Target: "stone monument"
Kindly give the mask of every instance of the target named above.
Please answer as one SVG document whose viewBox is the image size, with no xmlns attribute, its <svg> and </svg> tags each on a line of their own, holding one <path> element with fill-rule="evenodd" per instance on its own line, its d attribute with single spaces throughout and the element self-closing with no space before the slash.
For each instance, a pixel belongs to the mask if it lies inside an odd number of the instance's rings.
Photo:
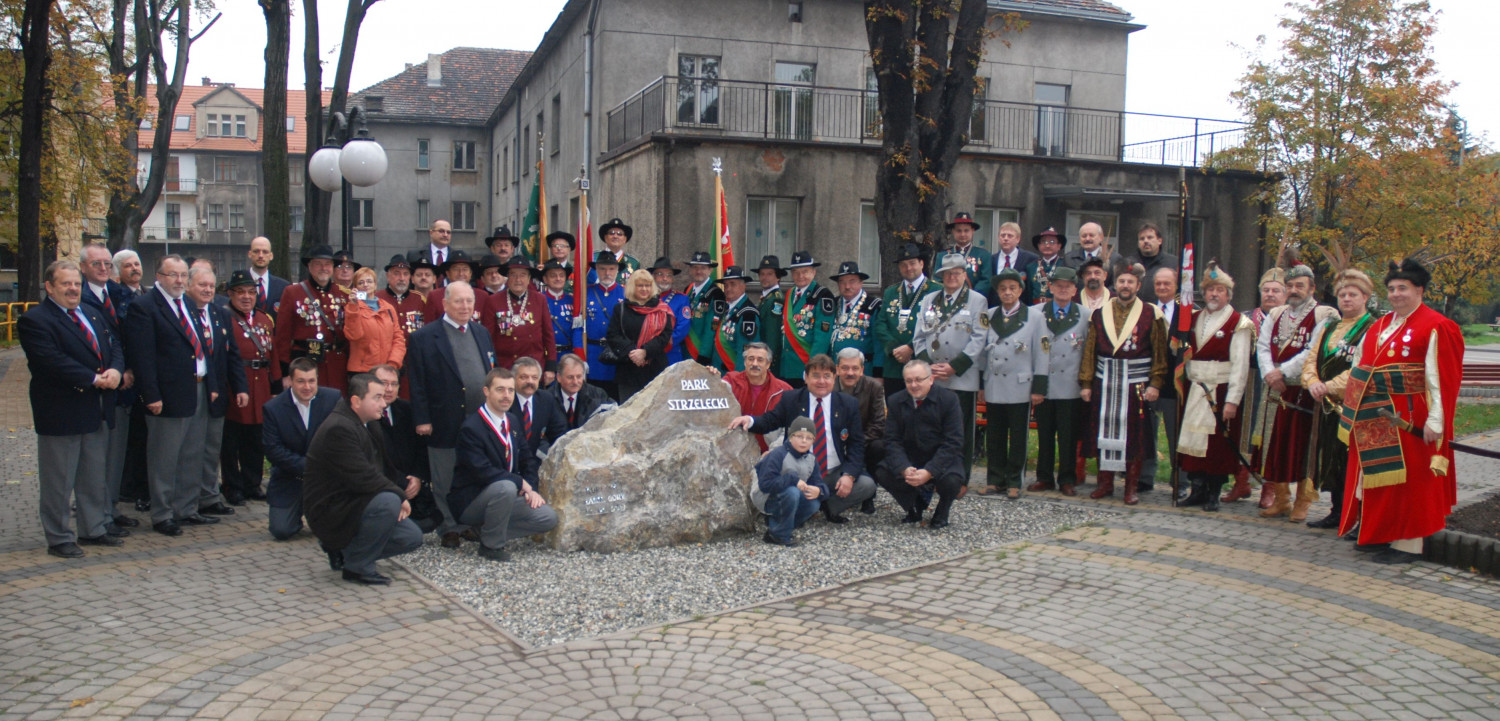
<svg viewBox="0 0 1500 721">
<path fill-rule="evenodd" d="M 584 426 L 563 436 L 553 445 L 540 470 L 541 492 L 558 513 L 558 526 L 546 536 L 548 544 L 557 549 L 611 552 L 705 541 L 733 530 L 752 531 L 755 512 L 748 499 L 760 450 L 751 433 L 728 429 L 729 422 L 741 413 L 728 385 L 713 371 L 691 360 L 672 365 L 650 384 L 617 409 L 591 418 Z"/>
</svg>

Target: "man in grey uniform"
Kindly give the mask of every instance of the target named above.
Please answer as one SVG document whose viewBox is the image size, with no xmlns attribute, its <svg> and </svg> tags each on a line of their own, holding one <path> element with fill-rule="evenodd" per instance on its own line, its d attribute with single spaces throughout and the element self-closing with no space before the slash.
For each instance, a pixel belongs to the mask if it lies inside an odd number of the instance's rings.
<svg viewBox="0 0 1500 721">
<path fill-rule="evenodd" d="M 916 353 L 916 358 L 930 363 L 936 384 L 955 392 L 959 400 L 963 426 L 963 444 L 964 486 L 966 490 L 973 462 L 975 393 L 979 390 L 981 370 L 976 363 L 983 349 L 985 330 L 980 323 L 987 309 L 987 303 L 983 295 L 967 287 L 967 268 L 962 255 L 951 253 L 945 256 L 937 272 L 943 288 L 924 297 L 919 305 L 916 331 L 911 344 Z"/>
<path fill-rule="evenodd" d="M 1050 335 L 1040 310 L 1020 303 L 1024 287 L 1024 277 L 1012 268 L 1005 268 L 993 278 L 993 288 L 1001 303 L 981 318 L 981 326 L 985 327 L 983 369 L 986 402 L 987 484 L 981 493 L 987 495 L 1000 493 L 1003 488 L 1010 499 L 1019 498 L 1025 463 L 1029 416 L 1032 405 L 1041 403 L 1047 391 Z"/>
<path fill-rule="evenodd" d="M 1077 495 L 1073 487 L 1082 480 L 1086 457 L 1079 447 L 1079 418 L 1083 417 L 1085 405 L 1081 399 L 1078 372 L 1092 312 L 1077 300 L 1077 273 L 1073 268 L 1059 267 L 1050 275 L 1049 286 L 1053 298 L 1037 307 L 1043 315 L 1050 341 L 1046 398 L 1036 409 L 1039 448 L 1036 481 L 1028 487 L 1027 491 L 1059 490 L 1065 496 Z"/>
</svg>

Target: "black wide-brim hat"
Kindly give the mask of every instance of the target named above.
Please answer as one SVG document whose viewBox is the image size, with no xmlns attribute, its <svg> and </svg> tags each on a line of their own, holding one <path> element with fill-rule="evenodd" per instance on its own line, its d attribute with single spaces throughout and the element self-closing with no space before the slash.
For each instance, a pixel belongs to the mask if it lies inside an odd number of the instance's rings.
<svg viewBox="0 0 1500 721">
<path fill-rule="evenodd" d="M 633 228 L 625 223 L 619 218 L 613 218 L 598 228 L 598 233 L 601 241 L 611 229 L 618 228 L 624 232 L 627 242 L 633 237 Z"/>
<path fill-rule="evenodd" d="M 743 267 L 738 265 L 732 265 L 727 268 L 724 276 L 715 280 L 716 283 L 724 283 L 731 280 L 738 280 L 748 282 L 756 279 L 746 275 Z"/>
<path fill-rule="evenodd" d="M 820 267 L 820 263 L 816 262 L 811 254 L 805 251 L 798 251 L 793 253 L 791 260 L 787 267 L 788 269 L 803 268 L 813 268 Z"/>
<path fill-rule="evenodd" d="M 1067 241 L 1066 236 L 1058 232 L 1054 228 L 1050 227 L 1048 229 L 1032 237 L 1033 246 L 1038 250 L 1040 242 L 1045 238 L 1051 237 L 1056 239 L 1059 244 L 1059 252 L 1066 247 Z"/>
<path fill-rule="evenodd" d="M 394 254 L 384 268 L 387 273 L 393 269 L 403 268 L 409 271 L 414 270 L 406 254 Z"/>
<path fill-rule="evenodd" d="M 413 272 L 419 269 L 426 268 L 435 271 L 436 273 L 437 269 L 428 256 L 428 249 L 415 249 L 407 252 L 405 256 L 406 263 Z"/>
<path fill-rule="evenodd" d="M 787 275 L 787 271 L 780 267 L 780 261 L 778 256 L 774 255 L 766 255 L 761 260 L 759 264 L 755 269 L 757 273 L 761 270 L 771 270 L 775 272 L 779 278 Z"/>
<path fill-rule="evenodd" d="M 225 287 L 227 292 L 228 291 L 238 287 L 254 287 L 258 284 L 248 271 L 242 270 L 233 271 Z"/>
<path fill-rule="evenodd" d="M 597 268 L 601 262 L 608 265 L 620 266 L 621 264 L 618 258 L 611 252 L 607 250 L 601 250 L 596 255 L 594 259 L 590 264 L 590 268 Z"/>
<path fill-rule="evenodd" d="M 451 249 L 450 250 L 444 263 L 437 267 L 437 272 L 441 275 L 446 275 L 447 271 L 455 265 L 460 263 L 468 265 L 472 272 L 478 272 L 477 264 L 473 260 L 463 249 Z"/>
<path fill-rule="evenodd" d="M 362 268 L 362 264 L 358 263 L 351 252 L 342 249 L 333 253 L 333 261 L 336 266 L 346 261 L 352 264 L 354 270 L 358 270 Z"/>
<path fill-rule="evenodd" d="M 690 260 L 686 263 L 689 265 L 717 266 L 718 264 L 709 253 L 702 251 L 698 251 L 693 253 Z"/>
<path fill-rule="evenodd" d="M 915 243 L 904 243 L 898 249 L 897 263 L 914 259 L 926 262 L 926 254 L 921 246 Z"/>
<path fill-rule="evenodd" d="M 654 274 L 657 270 L 668 270 L 672 271 L 673 275 L 678 275 L 682 272 L 681 269 L 675 268 L 667 256 L 662 256 L 657 258 L 654 264 L 645 270 Z"/>
<path fill-rule="evenodd" d="M 829 276 L 830 280 L 838 281 L 841 277 L 853 275 L 858 277 L 863 281 L 868 280 L 870 276 L 860 271 L 857 263 L 852 261 L 846 261 L 841 263 L 837 272 Z"/>
<path fill-rule="evenodd" d="M 308 265 L 311 260 L 321 259 L 335 261 L 335 256 L 333 250 L 328 244 L 315 246 L 305 253 L 301 260 L 304 266 Z"/>
<path fill-rule="evenodd" d="M 963 224 L 971 225 L 975 231 L 981 230 L 981 225 L 975 220 L 969 212 L 960 212 L 955 215 L 954 219 L 946 224 L 947 230 L 952 230 L 956 225 Z"/>
<path fill-rule="evenodd" d="M 520 238 L 516 236 L 509 230 L 508 225 L 495 228 L 493 235 L 486 237 L 484 240 L 487 246 L 497 240 L 509 240 L 514 244 L 519 244 Z"/>
<path fill-rule="evenodd" d="M 533 278 L 540 278 L 540 272 L 534 263 L 529 259 L 523 256 L 515 255 L 507 262 L 498 266 L 502 273 L 509 274 L 512 269 L 523 268 L 527 270 Z"/>
<path fill-rule="evenodd" d="M 481 272 L 490 268 L 500 268 L 505 273 L 506 262 L 501 261 L 497 254 L 487 253 L 480 257 L 480 260 L 477 265 L 477 269 Z"/>
<path fill-rule="evenodd" d="M 554 259 L 546 261 L 542 266 L 540 271 L 540 275 L 543 276 L 549 271 L 554 270 L 560 270 L 566 273 L 571 274 L 572 269 L 568 266 Z"/>
<path fill-rule="evenodd" d="M 565 231 L 554 231 L 545 237 L 546 244 L 550 247 L 553 241 L 559 239 L 565 240 L 568 244 L 571 250 L 576 250 L 577 246 L 577 241 L 574 235 Z"/>
</svg>

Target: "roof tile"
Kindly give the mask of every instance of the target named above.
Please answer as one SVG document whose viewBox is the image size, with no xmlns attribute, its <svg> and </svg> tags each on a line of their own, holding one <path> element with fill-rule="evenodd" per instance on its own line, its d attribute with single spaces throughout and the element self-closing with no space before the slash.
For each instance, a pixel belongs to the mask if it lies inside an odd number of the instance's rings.
<svg viewBox="0 0 1500 721">
<path fill-rule="evenodd" d="M 263 149 L 260 140 L 264 133 L 264 113 L 258 114 L 262 121 L 254 139 L 247 138 L 211 136 L 197 137 L 198 118 L 194 108 L 196 103 L 222 88 L 231 86 L 214 84 L 210 85 L 185 85 L 176 107 L 176 115 L 188 115 L 190 119 L 189 129 L 185 131 L 174 130 L 171 135 L 171 146 L 173 150 L 259 152 Z M 295 118 L 294 129 L 287 134 L 288 154 L 293 155 L 305 154 L 307 146 L 305 91 L 287 89 L 287 115 Z M 232 87 L 233 91 L 261 108 L 264 100 L 263 89 Z M 138 132 L 139 150 L 149 150 L 154 145 L 154 130 L 143 130 Z M 151 109 L 149 118 L 155 119 L 155 86 L 150 86 L 147 93 Z M 325 91 L 324 104 L 328 102 L 331 93 Z"/>
<path fill-rule="evenodd" d="M 353 94 L 351 102 L 369 107 L 368 96 L 382 97 L 381 110 L 371 112 L 371 119 L 435 120 L 464 125 L 483 125 L 532 54 L 528 51 L 459 47 L 441 54 L 441 87 L 429 87 L 427 83 L 427 62 L 419 62 L 404 71 Z"/>
</svg>

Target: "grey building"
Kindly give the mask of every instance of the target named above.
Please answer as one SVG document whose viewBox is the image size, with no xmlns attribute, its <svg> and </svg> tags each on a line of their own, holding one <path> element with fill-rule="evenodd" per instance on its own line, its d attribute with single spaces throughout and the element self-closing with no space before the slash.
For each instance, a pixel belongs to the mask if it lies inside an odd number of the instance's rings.
<svg viewBox="0 0 1500 721">
<path fill-rule="evenodd" d="M 453 245 L 473 251 L 492 230 L 490 192 L 494 172 L 490 159 L 491 136 L 485 122 L 529 57 L 531 52 L 461 47 L 428 56 L 426 63 L 409 65 L 405 71 L 353 94 L 350 103 L 366 108 L 370 133 L 386 151 L 389 164 L 385 178 L 375 186 L 353 189 L 351 212 L 356 259 L 365 264 L 382 268 L 391 255 L 426 245 L 431 221 L 448 220 L 454 228 Z M 330 229 L 334 238 L 341 226 L 339 193 L 334 193 Z"/>
<path fill-rule="evenodd" d="M 874 271 L 879 268 L 872 200 L 880 154 L 878 107 L 860 0 L 789 2 L 782 0 L 633 0 L 629 3 L 570 0 L 488 119 L 497 175 L 489 198 L 495 224 L 515 225 L 526 211 L 539 159 L 546 163 L 548 212 L 554 226 L 573 227 L 580 195 L 574 180 L 585 167 L 592 182 L 589 204 L 594 224 L 618 215 L 636 228 L 630 253 L 647 261 L 664 252 L 681 262 L 694 250 L 707 250 L 714 216 L 712 160 L 721 157 L 736 258 L 751 264 L 763 254 L 810 250 L 828 266 L 849 258 Z M 1264 178 L 1254 173 L 1198 171 L 1208 155 L 1243 139 L 1240 123 L 1124 112 L 1129 35 L 1141 28 L 1127 11 L 1102 0 L 991 0 L 992 13 L 1017 12 L 1030 24 L 1023 32 L 989 41 L 978 75 L 986 81 L 974 109 L 969 144 L 949 181 L 952 210 L 972 210 L 983 225 L 978 241 L 994 247 L 995 230 L 1002 221 L 1019 221 L 1026 237 L 1053 225 L 1075 239 L 1079 225 L 1097 220 L 1122 253 L 1136 252 L 1135 230 L 1143 221 L 1176 226 L 1179 167 L 1188 167 L 1199 259 L 1216 257 L 1234 274 L 1253 281 L 1265 263 L 1257 220 L 1263 209 L 1246 201 Z M 1250 301 L 1253 283 L 1241 283 L 1239 303 Z M 1176 252 L 1176 229 L 1168 231 L 1168 249 Z"/>
</svg>

